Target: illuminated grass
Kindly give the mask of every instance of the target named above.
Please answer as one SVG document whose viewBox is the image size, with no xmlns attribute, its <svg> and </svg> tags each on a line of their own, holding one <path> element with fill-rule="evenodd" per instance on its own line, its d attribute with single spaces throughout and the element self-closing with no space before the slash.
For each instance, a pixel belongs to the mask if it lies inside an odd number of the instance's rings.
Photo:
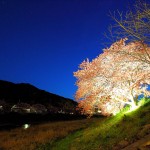
<svg viewBox="0 0 150 150">
<path fill-rule="evenodd" d="M 75 131 L 86 127 L 94 121 L 96 119 L 83 119 L 85 120 L 66 121 L 55 122 L 38 125 L 31 126 L 31 127 L 26 129 L 26 130 L 23 128 L 14 129 L 9 131 L 0 131 L 0 149 L 9 150 L 38 150 L 36 149 L 40 146 L 38 145 L 43 145 L 46 143 L 50 143 L 58 139 L 64 138 L 66 136 L 71 133 Z"/>
<path fill-rule="evenodd" d="M 105 119 L 102 121 L 97 121 L 89 127 L 70 135 L 63 139 L 56 142 L 51 145 L 51 149 L 54 150 L 60 150 L 58 149 L 65 150 L 110 150 L 114 148 L 121 141 L 125 140 L 131 143 L 142 137 L 146 135 L 148 131 L 142 131 L 141 134 L 137 134 L 141 130 L 144 125 L 149 124 L 150 124 L 150 114 L 149 116 L 150 110 L 150 100 L 149 98 L 149 102 L 138 109 L 132 112 L 125 114 L 125 112 L 122 112 L 116 116 Z"/>
<path fill-rule="evenodd" d="M 110 117 L 106 118 L 100 118 L 71 121 L 58 122 L 48 123 L 47 124 L 31 126 L 31 127 L 25 130 L 21 128 L 8 131 L 0 131 L 0 149 L 9 150 L 67 150 L 113 150 L 114 146 L 116 146 L 121 140 L 126 140 L 131 143 L 142 137 L 146 135 L 148 131 L 146 130 L 141 130 L 143 126 L 150 123 L 150 100 L 146 99 L 147 103 L 140 101 L 144 104 L 139 108 L 132 112 L 124 113 L 129 110 L 125 110 L 115 116 Z"/>
</svg>

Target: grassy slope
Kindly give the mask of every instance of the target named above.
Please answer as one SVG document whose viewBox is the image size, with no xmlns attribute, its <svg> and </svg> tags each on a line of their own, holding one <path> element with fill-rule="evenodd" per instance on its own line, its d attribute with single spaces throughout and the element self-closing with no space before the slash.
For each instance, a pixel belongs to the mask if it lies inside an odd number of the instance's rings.
<svg viewBox="0 0 150 150">
<path fill-rule="evenodd" d="M 144 128 L 143 128 L 146 124 L 150 124 L 150 100 L 149 98 L 148 102 L 136 110 L 132 112 L 125 113 L 125 111 L 113 117 L 108 118 L 103 120 L 104 121 L 98 121 L 98 120 L 92 124 L 88 127 L 84 129 L 71 134 L 65 138 L 58 141 L 47 147 L 48 146 L 43 147 L 43 149 L 48 149 L 51 147 L 52 150 L 103 150 L 109 150 L 114 148 L 120 141 L 124 141 L 125 140 L 129 142 L 127 143 L 132 143 L 137 140 L 148 134 L 149 131 Z"/>
<path fill-rule="evenodd" d="M 8 131 L 0 131 L 0 149 L 5 150 L 27 150 L 25 149 L 32 150 L 89 150 L 112 150 L 114 146 L 122 140 L 127 140 L 130 144 L 136 140 L 141 138 L 149 132 L 146 128 L 142 128 L 147 124 L 150 124 L 150 98 L 149 102 L 133 112 L 124 114 L 124 111 L 116 116 L 107 118 L 98 118 L 70 121 L 50 122 L 45 124 L 37 125 L 32 126 L 26 130 L 19 128 Z"/>
<path fill-rule="evenodd" d="M 52 122 L 36 125 L 31 125 L 31 127 L 25 130 L 22 127 L 6 131 L 0 131 L 0 150 L 37 150 L 37 146 L 38 148 L 40 144 L 41 145 L 43 146 L 40 146 L 43 150 L 44 144 L 49 142 L 49 144 L 46 144 L 46 147 L 50 147 L 49 146 L 53 141 L 66 137 L 67 135 L 72 133 L 78 130 L 80 130 L 84 128 L 87 128 L 91 123 L 96 121 L 96 119 L 92 119 L 88 120 L 86 119 L 82 119 L 84 120 L 65 121 L 62 121 Z"/>
</svg>

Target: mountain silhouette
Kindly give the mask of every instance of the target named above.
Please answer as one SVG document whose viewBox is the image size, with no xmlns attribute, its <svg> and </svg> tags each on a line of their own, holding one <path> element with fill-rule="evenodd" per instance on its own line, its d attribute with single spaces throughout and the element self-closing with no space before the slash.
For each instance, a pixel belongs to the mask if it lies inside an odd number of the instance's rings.
<svg viewBox="0 0 150 150">
<path fill-rule="evenodd" d="M 68 98 L 65 98 L 61 96 L 39 89 L 36 87 L 30 84 L 26 83 L 19 83 L 17 84 L 10 82 L 2 80 L 0 80 L 0 100 L 10 104 L 11 105 L 13 105 L 19 103 L 26 103 L 32 105 L 37 104 L 41 104 L 45 106 L 46 108 L 50 109 L 54 109 L 54 108 L 58 110 L 75 110 L 77 104 L 78 103 Z"/>
</svg>

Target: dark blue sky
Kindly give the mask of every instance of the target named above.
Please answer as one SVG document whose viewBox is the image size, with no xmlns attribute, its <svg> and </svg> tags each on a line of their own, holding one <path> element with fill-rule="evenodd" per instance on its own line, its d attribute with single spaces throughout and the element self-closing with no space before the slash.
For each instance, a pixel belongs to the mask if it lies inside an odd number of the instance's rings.
<svg viewBox="0 0 150 150">
<path fill-rule="evenodd" d="M 76 80 L 73 76 L 73 72 L 78 70 L 78 65 L 85 59 L 88 58 L 92 59 L 101 53 L 105 42 L 104 32 L 106 32 L 108 27 L 112 22 L 111 18 L 108 15 L 110 10 L 112 12 L 118 9 L 123 11 L 127 10 L 129 4 L 128 0 L 0 0 L 0 79 L 10 81 L 15 83 L 19 83 L 23 82 L 32 84 L 39 88 L 65 97 L 72 98 L 77 88 L 75 85 Z"/>
</svg>

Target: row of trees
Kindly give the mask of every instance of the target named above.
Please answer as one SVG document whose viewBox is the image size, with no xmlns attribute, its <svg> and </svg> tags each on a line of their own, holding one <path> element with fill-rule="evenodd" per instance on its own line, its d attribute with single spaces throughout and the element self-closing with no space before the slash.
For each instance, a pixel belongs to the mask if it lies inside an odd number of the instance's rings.
<svg viewBox="0 0 150 150">
<path fill-rule="evenodd" d="M 116 42 L 109 47 L 111 48 L 104 49 L 103 53 L 101 54 L 90 62 L 88 59 L 82 62 L 79 67 L 80 69 L 73 74 L 77 79 L 76 85 L 79 86 L 75 96 L 76 99 L 79 103 L 78 107 L 86 114 L 92 115 L 95 109 L 96 108 L 100 109 L 103 115 L 115 114 L 123 108 L 127 104 L 131 106 L 131 109 L 134 109 L 136 107 L 139 95 L 142 94 L 145 96 L 150 96 L 150 91 L 148 91 L 148 85 L 150 85 L 150 48 L 145 42 L 149 37 L 148 32 L 144 32 L 149 26 L 149 20 L 150 10 L 143 2 L 142 9 L 135 9 L 138 10 L 134 13 L 128 12 L 127 15 L 127 21 L 120 21 L 114 17 L 114 19 L 122 29 L 125 33 L 129 35 L 130 42 L 126 44 L 127 38 L 122 39 Z M 135 22 L 127 22 L 134 16 Z M 137 26 L 138 22 L 136 23 L 137 20 L 142 24 L 139 24 L 138 29 Z M 147 27 L 143 28 L 143 24 L 144 21 Z M 137 40 L 137 33 L 141 34 Z M 129 18 L 128 14 L 132 14 L 131 18 Z M 133 42 L 130 37 L 133 37 Z M 137 19 L 138 16 L 140 20 Z M 142 30 L 143 30 L 143 34 L 142 35 Z"/>
</svg>

